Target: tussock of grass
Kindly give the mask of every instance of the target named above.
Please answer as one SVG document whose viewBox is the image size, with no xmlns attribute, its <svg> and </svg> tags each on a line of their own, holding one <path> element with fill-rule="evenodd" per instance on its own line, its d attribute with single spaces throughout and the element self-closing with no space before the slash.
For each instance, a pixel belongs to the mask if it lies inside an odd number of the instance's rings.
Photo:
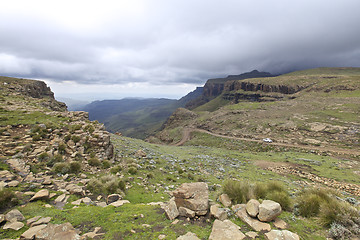
<svg viewBox="0 0 360 240">
<path fill-rule="evenodd" d="M 92 193 L 97 194 L 105 194 L 107 195 L 115 193 L 122 194 L 125 190 L 126 186 L 124 182 L 124 181 L 113 175 L 109 175 L 98 178 L 92 178 L 87 185 L 87 189 L 91 191 Z"/>
</svg>

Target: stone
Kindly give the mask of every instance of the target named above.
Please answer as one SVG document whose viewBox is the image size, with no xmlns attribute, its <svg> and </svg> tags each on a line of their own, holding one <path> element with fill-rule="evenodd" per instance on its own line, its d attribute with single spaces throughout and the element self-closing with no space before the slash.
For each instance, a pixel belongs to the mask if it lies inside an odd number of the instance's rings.
<svg viewBox="0 0 360 240">
<path fill-rule="evenodd" d="M 162 234 L 158 236 L 158 239 L 161 240 L 166 238 L 166 235 Z"/>
<path fill-rule="evenodd" d="M 287 230 L 271 230 L 271 231 L 264 234 L 266 239 L 269 240 L 300 240 L 300 239 L 298 235 Z"/>
<path fill-rule="evenodd" d="M 216 204 L 217 205 L 212 205 L 210 208 L 210 212 L 211 216 L 212 216 L 217 219 L 222 220 L 228 219 L 227 218 L 227 213 L 224 208 L 220 208 L 220 205 Z"/>
<path fill-rule="evenodd" d="M 176 204 L 174 200 L 170 200 L 168 203 L 163 206 L 162 207 L 165 212 L 166 217 L 170 220 L 174 220 L 175 218 L 179 216 L 179 212 Z"/>
<path fill-rule="evenodd" d="M 80 199 L 76 200 L 70 203 L 73 205 L 79 206 L 81 204 L 82 200 L 83 199 Z"/>
<path fill-rule="evenodd" d="M 49 195 L 49 199 L 51 199 L 57 195 L 56 193 L 50 193 Z"/>
<path fill-rule="evenodd" d="M 89 239 L 87 238 L 94 239 L 96 237 L 104 235 L 106 233 L 99 233 L 97 232 L 101 230 L 101 228 L 99 227 L 95 227 L 94 231 L 92 232 L 87 233 L 82 235 L 82 239 Z"/>
<path fill-rule="evenodd" d="M 259 205 L 260 205 L 259 201 L 255 199 L 252 199 L 248 201 L 246 205 L 246 210 L 248 214 L 252 217 L 256 217 L 258 215 L 259 211 Z"/>
<path fill-rule="evenodd" d="M 63 194 L 59 196 L 55 199 L 55 203 L 62 202 L 64 202 L 66 198 L 66 194 Z"/>
<path fill-rule="evenodd" d="M 105 207 L 107 206 L 106 202 L 100 202 L 96 203 L 96 206 Z"/>
<path fill-rule="evenodd" d="M 82 187 L 75 184 L 68 184 L 65 188 L 66 190 L 72 194 L 75 194 L 83 196 L 84 195 L 84 191 L 83 191 Z"/>
<path fill-rule="evenodd" d="M 195 216 L 195 212 L 187 208 L 183 207 L 179 207 L 178 212 L 179 210 L 179 215 L 185 217 L 194 218 Z"/>
<path fill-rule="evenodd" d="M 256 239 L 258 237 L 258 233 L 250 231 L 251 232 L 246 232 L 245 234 L 248 238 L 252 239 Z"/>
<path fill-rule="evenodd" d="M 175 240 L 199 240 L 201 239 L 197 237 L 197 235 L 191 232 L 188 232 L 184 235 L 180 236 Z"/>
<path fill-rule="evenodd" d="M 51 185 L 52 183 L 52 181 L 50 177 L 45 177 L 42 183 L 44 185 Z"/>
<path fill-rule="evenodd" d="M 87 205 L 89 205 L 93 202 L 92 201 L 89 197 L 84 197 L 86 198 L 82 198 L 82 202 Z"/>
<path fill-rule="evenodd" d="M 216 219 L 214 222 L 211 233 L 209 237 L 209 240 L 230 240 L 237 239 L 241 240 L 245 238 L 246 236 L 240 231 L 240 227 L 233 223 L 229 220 L 225 220 L 223 221 Z"/>
<path fill-rule="evenodd" d="M 40 225 L 47 224 L 51 221 L 51 217 L 45 217 L 43 218 L 42 218 L 35 222 L 30 225 L 32 227 Z"/>
<path fill-rule="evenodd" d="M 11 229 L 17 231 L 21 229 L 23 226 L 24 228 L 24 223 L 16 221 L 11 221 L 13 222 L 6 222 L 4 226 L 3 227 L 4 231 L 6 229 Z"/>
<path fill-rule="evenodd" d="M 5 215 L 5 220 L 9 222 L 22 221 L 26 220 L 25 219 L 25 218 L 19 210 L 15 209 L 14 209 L 10 211 Z"/>
<path fill-rule="evenodd" d="M 19 185 L 19 181 L 15 180 L 12 181 L 8 183 L 7 184 L 8 187 L 15 187 Z"/>
<path fill-rule="evenodd" d="M 128 200 L 119 200 L 117 201 L 112 203 L 108 206 L 112 205 L 110 206 L 119 207 L 123 205 L 123 204 L 130 203 Z"/>
<path fill-rule="evenodd" d="M 27 230 L 20 236 L 20 240 L 33 240 L 35 237 L 36 233 L 45 228 L 48 225 L 37 225 L 39 226 L 32 227 Z"/>
<path fill-rule="evenodd" d="M 225 194 L 221 194 L 219 197 L 219 201 L 225 206 L 223 207 L 231 207 L 232 203 L 228 195 L 224 193 Z"/>
<path fill-rule="evenodd" d="M 208 204 L 209 193 L 208 186 L 206 183 L 202 182 L 197 182 L 193 183 L 184 183 L 178 188 L 174 191 L 173 190 L 173 195 L 175 198 L 175 200 L 177 207 L 185 207 L 191 210 L 195 211 L 196 215 L 205 215 L 207 214 L 209 205 Z"/>
<path fill-rule="evenodd" d="M 258 219 L 261 221 L 265 222 L 269 222 L 273 220 L 278 216 L 281 214 L 281 208 L 280 204 L 271 200 L 264 200 L 259 206 L 259 210 Z"/>
<path fill-rule="evenodd" d="M 80 240 L 80 236 L 73 227 L 70 223 L 58 224 L 53 224 L 49 223 L 46 227 L 42 229 L 35 234 L 35 239 L 40 240 L 57 239 L 76 240 Z"/>
<path fill-rule="evenodd" d="M 108 195 L 106 202 L 107 200 L 107 204 L 111 204 L 112 203 L 122 199 L 122 196 L 118 194 L 110 194 L 112 195 Z"/>
<path fill-rule="evenodd" d="M 279 229 L 283 229 L 281 230 L 288 228 L 288 225 L 284 220 L 277 218 L 274 220 L 274 226 Z"/>
<path fill-rule="evenodd" d="M 35 216 L 35 217 L 28 219 L 26 224 L 29 226 L 31 226 L 31 224 L 37 221 L 42 217 L 40 216 Z"/>
<path fill-rule="evenodd" d="M 5 215 L 4 214 L 0 214 L 0 224 L 5 221 Z"/>
<path fill-rule="evenodd" d="M 249 216 L 246 210 L 246 205 L 244 204 L 233 205 L 232 209 L 239 218 L 248 225 L 255 231 L 259 232 L 260 231 L 270 231 L 271 229 L 271 228 L 270 224 L 261 222 L 257 219 L 253 218 Z"/>
<path fill-rule="evenodd" d="M 47 189 L 43 189 L 39 191 L 29 200 L 32 201 L 44 199 L 48 199 L 49 195 L 49 191 Z"/>
</svg>

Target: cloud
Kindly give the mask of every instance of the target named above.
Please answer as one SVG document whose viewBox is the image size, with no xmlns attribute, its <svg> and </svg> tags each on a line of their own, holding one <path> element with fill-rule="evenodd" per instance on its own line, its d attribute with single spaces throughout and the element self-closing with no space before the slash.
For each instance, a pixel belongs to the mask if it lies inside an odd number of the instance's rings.
<svg viewBox="0 0 360 240">
<path fill-rule="evenodd" d="M 0 75 L 40 78 L 60 83 L 66 81 L 74 83 L 98 85 L 121 85 L 126 86 L 130 83 L 143 83 L 143 86 L 162 86 L 201 85 L 209 78 L 237 74 L 255 69 L 277 73 L 319 66 L 349 66 L 360 67 L 360 33 L 357 29 L 360 18 L 358 11 L 360 4 L 358 0 L 313 1 L 307 0 L 246 0 L 242 1 L 230 0 L 221 1 L 209 0 L 181 0 L 167 1 L 163 0 L 105 1 L 76 1 L 14 0 L 0 2 Z"/>
</svg>

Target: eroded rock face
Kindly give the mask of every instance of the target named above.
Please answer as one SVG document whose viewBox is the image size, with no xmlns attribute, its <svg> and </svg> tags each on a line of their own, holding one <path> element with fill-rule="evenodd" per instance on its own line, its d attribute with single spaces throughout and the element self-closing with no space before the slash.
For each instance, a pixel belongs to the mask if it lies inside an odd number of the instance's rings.
<svg viewBox="0 0 360 240">
<path fill-rule="evenodd" d="M 185 183 L 183 184 L 173 192 L 173 196 L 175 197 L 175 200 L 177 207 L 184 207 L 189 209 L 193 211 L 198 215 L 206 215 L 207 212 L 209 207 L 208 202 L 209 195 L 208 186 L 206 183 L 201 182 L 198 182 L 194 183 Z"/>
<path fill-rule="evenodd" d="M 241 240 L 247 237 L 240 231 L 240 227 L 228 220 L 220 221 L 222 220 L 215 220 L 212 229 L 212 231 L 210 235 L 209 240 L 232 240 L 236 239 Z"/>
<path fill-rule="evenodd" d="M 280 204 L 271 200 L 264 200 L 259 206 L 259 211 L 258 218 L 260 221 L 267 222 L 274 220 L 276 217 L 280 215 L 282 210 Z"/>
</svg>

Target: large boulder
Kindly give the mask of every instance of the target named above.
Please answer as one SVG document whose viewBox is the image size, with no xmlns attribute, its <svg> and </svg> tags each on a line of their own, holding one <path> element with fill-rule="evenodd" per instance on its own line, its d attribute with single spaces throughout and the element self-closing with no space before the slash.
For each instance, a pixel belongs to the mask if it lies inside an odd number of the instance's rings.
<svg viewBox="0 0 360 240">
<path fill-rule="evenodd" d="M 246 210 L 248 214 L 252 217 L 256 217 L 258 215 L 259 211 L 259 205 L 260 205 L 259 201 L 255 199 L 252 199 L 248 201 L 246 205 Z"/>
<path fill-rule="evenodd" d="M 258 219 L 261 221 L 265 222 L 269 222 L 273 220 L 278 216 L 280 215 L 282 210 L 280 204 L 271 200 L 264 200 L 259 206 L 259 210 Z"/>
<path fill-rule="evenodd" d="M 5 220 L 9 222 L 22 221 L 26 220 L 25 219 L 25 218 L 19 210 L 15 209 L 14 209 L 10 211 L 5 215 Z"/>
<path fill-rule="evenodd" d="M 206 183 L 202 182 L 198 182 L 194 183 L 184 183 L 172 193 L 175 198 L 175 200 L 177 207 L 184 207 L 189 209 L 193 211 L 195 211 L 196 215 L 205 215 L 207 214 L 209 205 L 208 204 L 209 193 L 208 186 Z"/>
<path fill-rule="evenodd" d="M 300 240 L 299 236 L 298 235 L 287 230 L 272 230 L 269 232 L 265 233 L 265 236 L 267 240 Z"/>
<path fill-rule="evenodd" d="M 35 239 L 44 240 L 57 239 L 76 240 L 80 240 L 80 236 L 76 231 L 73 226 L 69 223 L 59 224 L 53 224 L 49 223 L 46 227 L 38 231 L 35 235 Z"/>
<path fill-rule="evenodd" d="M 225 220 L 223 221 L 215 219 L 214 224 L 213 223 L 212 231 L 210 235 L 209 240 L 231 240 L 236 239 L 241 240 L 245 238 L 247 237 L 240 231 L 240 227 L 235 224 L 229 220 Z"/>
<path fill-rule="evenodd" d="M 33 240 L 35 237 L 36 233 L 45 228 L 48 225 L 42 224 L 44 225 L 40 225 L 32 227 L 27 230 L 20 236 L 20 240 Z"/>
</svg>

